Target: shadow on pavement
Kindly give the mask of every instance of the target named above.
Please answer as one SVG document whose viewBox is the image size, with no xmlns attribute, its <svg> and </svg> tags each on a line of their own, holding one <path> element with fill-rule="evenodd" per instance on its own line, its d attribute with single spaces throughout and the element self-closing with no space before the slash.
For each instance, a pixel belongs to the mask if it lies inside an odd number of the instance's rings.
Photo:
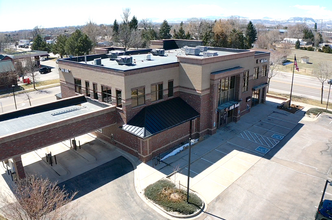
<svg viewBox="0 0 332 220">
<path fill-rule="evenodd" d="M 278 103 L 267 101 L 265 104 L 260 104 L 250 109 L 250 113 L 245 115 L 237 122 L 232 122 L 218 129 L 216 134 L 209 136 L 203 141 L 192 146 L 191 155 L 191 163 L 190 176 L 195 177 L 222 159 L 228 157 L 238 152 L 242 152 L 264 158 L 271 159 L 304 125 L 298 122 L 304 117 L 306 111 L 299 110 L 294 114 L 277 108 Z M 188 171 L 189 150 L 186 149 L 177 154 L 162 161 L 160 159 L 172 151 L 173 149 L 157 157 L 146 163 L 166 175 L 171 175 L 177 172 L 187 175 Z"/>
<path fill-rule="evenodd" d="M 74 200 L 79 198 L 116 179 L 130 172 L 134 169 L 131 163 L 127 159 L 121 156 L 113 160 L 103 164 L 93 169 L 72 178 L 63 182 L 58 184 L 59 186 L 64 188 L 67 192 L 72 193 L 76 191 L 78 192 L 74 199 Z"/>
</svg>

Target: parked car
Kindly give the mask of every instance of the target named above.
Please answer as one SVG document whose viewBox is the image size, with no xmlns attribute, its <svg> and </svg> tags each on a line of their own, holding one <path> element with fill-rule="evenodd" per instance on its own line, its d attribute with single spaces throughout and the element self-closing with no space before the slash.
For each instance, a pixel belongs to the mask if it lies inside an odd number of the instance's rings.
<svg viewBox="0 0 332 220">
<path fill-rule="evenodd" d="M 41 74 L 45 74 L 51 72 L 51 68 L 49 67 L 41 67 L 39 70 L 39 71 Z"/>
<path fill-rule="evenodd" d="M 323 200 L 323 202 L 321 202 L 318 208 L 316 213 L 315 220 L 325 220 L 332 219 L 332 200 Z"/>
</svg>

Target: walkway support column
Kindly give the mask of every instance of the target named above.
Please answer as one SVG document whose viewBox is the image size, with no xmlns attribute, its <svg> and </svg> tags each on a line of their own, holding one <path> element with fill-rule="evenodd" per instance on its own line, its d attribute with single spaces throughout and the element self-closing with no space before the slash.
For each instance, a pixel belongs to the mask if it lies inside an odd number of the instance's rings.
<svg viewBox="0 0 332 220">
<path fill-rule="evenodd" d="M 16 175 L 18 179 L 24 179 L 26 177 L 24 169 L 21 158 L 21 154 L 20 156 L 17 156 L 13 157 L 13 159 Z"/>
</svg>

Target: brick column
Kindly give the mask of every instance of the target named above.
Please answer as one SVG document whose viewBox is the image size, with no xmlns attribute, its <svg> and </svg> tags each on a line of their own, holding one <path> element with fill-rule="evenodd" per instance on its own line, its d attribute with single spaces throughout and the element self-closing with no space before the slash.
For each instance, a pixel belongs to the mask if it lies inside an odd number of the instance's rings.
<svg viewBox="0 0 332 220">
<path fill-rule="evenodd" d="M 26 177 L 23 165 L 21 160 L 21 156 L 17 156 L 13 157 L 13 159 L 16 175 L 17 173 L 17 178 L 20 179 L 24 179 Z"/>
</svg>

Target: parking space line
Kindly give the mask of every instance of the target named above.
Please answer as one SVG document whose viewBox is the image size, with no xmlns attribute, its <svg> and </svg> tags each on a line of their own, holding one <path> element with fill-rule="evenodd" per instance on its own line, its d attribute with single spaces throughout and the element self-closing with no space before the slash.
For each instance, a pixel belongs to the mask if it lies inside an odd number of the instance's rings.
<svg viewBox="0 0 332 220">
<path fill-rule="evenodd" d="M 254 153 L 257 154 L 257 153 L 262 155 L 262 156 L 266 155 L 262 153 L 261 152 L 252 150 L 239 145 L 229 142 L 226 142 L 232 145 L 236 146 L 249 151 Z"/>
<path fill-rule="evenodd" d="M 270 124 L 276 126 L 290 130 L 292 130 L 292 129 L 279 125 L 272 123 L 270 123 L 266 121 L 261 121 L 264 123 Z"/>
<path fill-rule="evenodd" d="M 210 161 L 202 157 L 203 158 L 199 158 L 201 159 L 212 164 L 214 163 Z"/>
</svg>

